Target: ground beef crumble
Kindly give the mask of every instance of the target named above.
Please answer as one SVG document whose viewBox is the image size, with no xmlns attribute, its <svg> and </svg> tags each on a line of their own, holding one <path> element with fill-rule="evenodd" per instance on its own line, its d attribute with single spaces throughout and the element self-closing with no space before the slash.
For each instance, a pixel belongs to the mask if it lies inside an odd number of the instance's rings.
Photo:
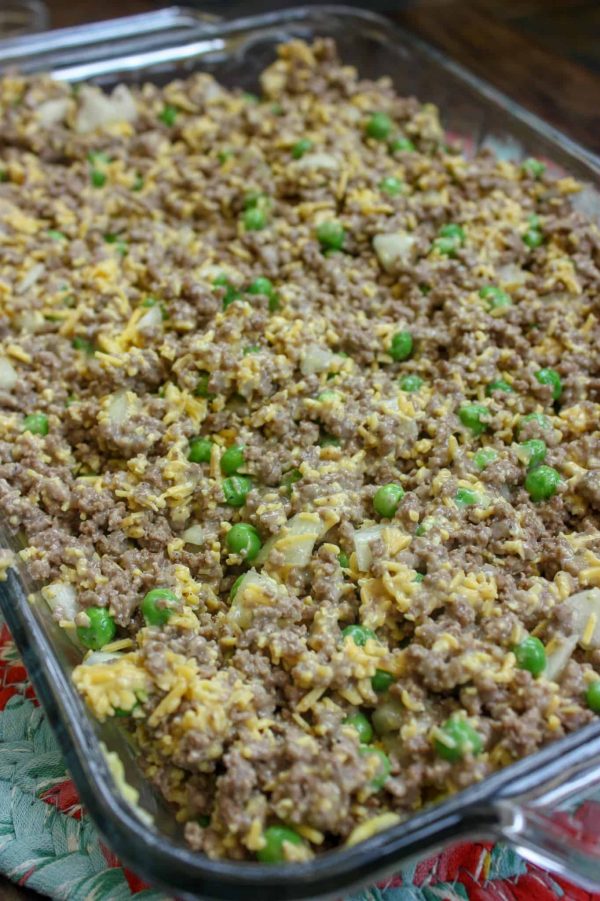
<svg viewBox="0 0 600 901">
<path fill-rule="evenodd" d="M 22 556 L 62 625 L 90 651 L 74 680 L 97 717 L 118 716 L 137 742 L 147 775 L 172 806 L 192 847 L 215 857 L 260 858 L 272 826 L 285 823 L 295 837 L 279 850 L 286 859 L 302 859 L 342 843 L 368 822 L 379 828 L 450 791 L 458 790 L 586 723 L 595 715 L 587 693 L 600 674 L 600 551 L 600 233 L 571 203 L 577 183 L 534 160 L 513 165 L 484 150 L 468 160 L 446 140 L 434 107 L 395 95 L 390 79 L 367 82 L 339 61 L 331 41 L 286 44 L 262 77 L 261 98 L 223 88 L 205 73 L 165 85 L 120 89 L 120 114 L 98 114 L 98 89 L 10 76 L 0 83 L 0 513 L 9 531 L 27 544 Z M 517 650 L 534 639 L 545 656 L 541 672 L 524 663 Z M 108 641 L 89 637 L 97 611 L 109 625 Z M 147 613 L 147 594 L 158 587 L 168 591 Z M 232 540 L 240 523 L 255 545 Z M 377 490 L 396 485 L 391 507 Z M 452 745 L 455 725 L 472 737 Z"/>
</svg>

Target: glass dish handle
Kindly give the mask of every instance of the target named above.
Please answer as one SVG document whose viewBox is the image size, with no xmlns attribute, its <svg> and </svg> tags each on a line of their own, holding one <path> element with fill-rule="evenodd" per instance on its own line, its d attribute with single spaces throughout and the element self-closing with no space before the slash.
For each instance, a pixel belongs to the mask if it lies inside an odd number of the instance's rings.
<svg viewBox="0 0 600 901">
<path fill-rule="evenodd" d="M 573 760 L 563 759 L 561 772 L 541 789 L 496 800 L 496 809 L 500 820 L 498 828 L 499 837 L 511 843 L 526 860 L 567 878 L 589 890 L 597 892 L 600 887 L 600 748 L 596 747 L 591 754 L 586 747 L 579 749 Z"/>
</svg>

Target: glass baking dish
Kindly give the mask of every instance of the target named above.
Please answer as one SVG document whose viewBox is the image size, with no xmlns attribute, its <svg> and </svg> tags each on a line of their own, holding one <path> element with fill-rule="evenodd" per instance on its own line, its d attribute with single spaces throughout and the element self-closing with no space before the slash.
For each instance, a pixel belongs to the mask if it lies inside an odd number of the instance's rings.
<svg viewBox="0 0 600 901">
<path fill-rule="evenodd" d="M 451 843 L 471 837 L 509 840 L 525 858 L 592 889 L 600 887 L 600 824 L 567 812 L 600 788 L 600 720 L 477 784 L 352 848 L 333 850 L 308 863 L 271 866 L 209 859 L 188 849 L 170 812 L 143 777 L 129 740 L 113 723 L 99 724 L 91 718 L 72 686 L 70 674 L 80 654 L 57 625 L 20 563 L 0 585 L 0 605 L 54 729 L 82 800 L 113 850 L 141 875 L 181 898 L 222 899 L 226 901 L 268 901 L 339 896 L 352 888 L 394 872 L 414 858 L 430 854 Z M 109 87 L 119 82 L 166 81 L 198 69 L 210 72 L 227 85 L 256 90 L 258 72 L 273 59 L 277 43 L 292 38 L 334 37 L 344 60 L 369 77 L 391 75 L 399 92 L 437 103 L 448 131 L 463 139 L 467 153 L 486 144 L 506 158 L 541 157 L 578 178 L 586 185 L 578 201 L 594 216 L 599 208 L 600 160 L 418 39 L 371 12 L 340 6 L 304 7 L 222 23 L 192 10 L 177 8 L 0 43 L 0 71 L 50 72 L 57 78 L 74 82 L 89 79 Z M 123 778 L 138 792 L 137 804 L 123 790 Z M 11 540 L 0 522 L 0 547 L 11 547 Z M 115 779 L 115 755 L 120 759 L 124 773 Z"/>
</svg>

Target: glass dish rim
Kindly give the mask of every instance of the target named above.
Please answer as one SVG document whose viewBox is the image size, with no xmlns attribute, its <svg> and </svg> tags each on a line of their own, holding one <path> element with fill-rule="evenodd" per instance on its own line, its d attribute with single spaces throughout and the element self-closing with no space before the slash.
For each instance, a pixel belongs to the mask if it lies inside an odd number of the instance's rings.
<svg viewBox="0 0 600 901">
<path fill-rule="evenodd" d="M 358 845 L 331 850 L 306 863 L 269 866 L 258 863 L 210 859 L 143 825 L 117 789 L 97 738 L 81 702 L 60 663 L 57 654 L 31 608 L 21 582 L 13 571 L 0 585 L 0 605 L 54 728 L 84 804 L 119 855 L 154 882 L 192 897 L 200 890 L 204 896 L 241 901 L 254 899 L 259 886 L 262 898 L 274 901 L 334 894 L 388 871 L 415 855 L 430 854 L 441 846 L 474 834 L 495 836 L 500 822 L 496 802 L 528 796 L 558 778 L 569 761 L 596 758 L 600 753 L 600 721 L 567 736 L 440 803 L 424 809 Z M 167 14 L 188 16 L 195 21 L 202 37 L 227 35 L 311 20 L 319 13 L 370 24 L 417 47 L 419 51 L 509 114 L 583 163 L 600 177 L 600 158 L 429 45 L 375 13 L 355 7 L 325 5 L 317 7 L 300 7 L 212 23 L 206 21 L 200 12 L 183 6 L 164 9 L 147 17 Z M 0 54 L 8 46 L 25 54 L 35 40 L 24 37 L 0 42 Z M 65 35 L 75 37 L 86 29 L 88 37 L 96 26 L 91 25 L 47 33 L 58 45 Z M 139 17 L 128 17 L 97 24 L 98 32 L 112 22 L 115 27 Z M 166 881 L 177 872 L 186 878 Z"/>
</svg>

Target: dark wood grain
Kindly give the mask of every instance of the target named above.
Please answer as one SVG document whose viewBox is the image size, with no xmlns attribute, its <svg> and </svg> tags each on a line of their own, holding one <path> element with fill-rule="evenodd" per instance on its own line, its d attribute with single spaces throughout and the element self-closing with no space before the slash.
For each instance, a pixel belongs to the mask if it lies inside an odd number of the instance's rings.
<svg viewBox="0 0 600 901">
<path fill-rule="evenodd" d="M 509 3 L 506 10 L 495 0 L 473 0 L 465 5 L 455 2 L 419 3 L 395 17 L 402 23 L 417 32 L 530 109 L 590 148 L 600 151 L 600 74 L 593 61 L 600 62 L 599 30 L 593 30 L 598 14 L 598 4 L 565 2 L 559 16 L 551 3 Z M 587 47 L 590 64 L 581 61 L 581 46 Z M 595 33 L 595 48 L 591 39 Z"/>
</svg>

